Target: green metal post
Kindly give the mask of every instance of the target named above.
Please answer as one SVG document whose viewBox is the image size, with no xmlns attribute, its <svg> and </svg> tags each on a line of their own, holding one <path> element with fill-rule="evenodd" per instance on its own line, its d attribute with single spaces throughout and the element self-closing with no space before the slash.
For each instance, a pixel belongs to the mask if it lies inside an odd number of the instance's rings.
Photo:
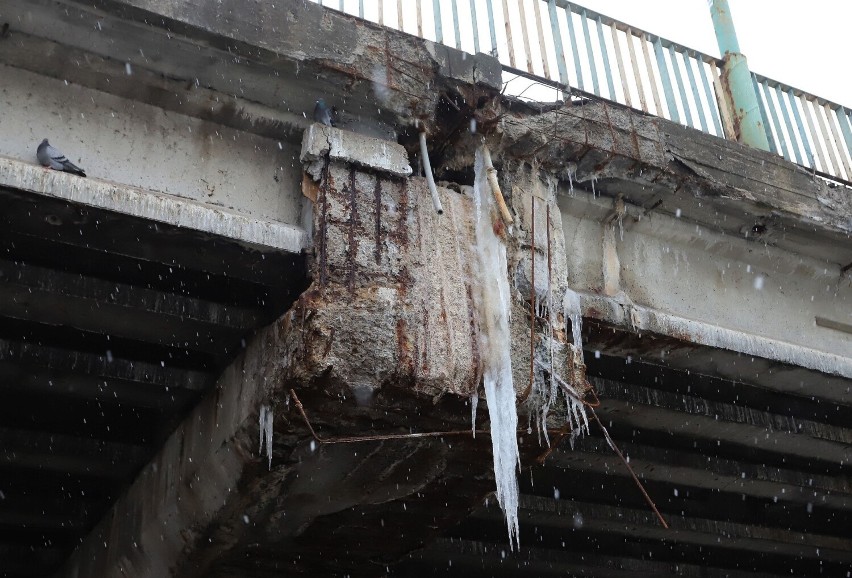
<svg viewBox="0 0 852 578">
<path fill-rule="evenodd" d="M 717 40 L 724 63 L 721 80 L 733 113 L 739 141 L 750 146 L 770 151 L 765 129 L 766 123 L 761 114 L 746 58 L 740 51 L 733 22 L 727 0 L 710 0 L 709 6 Z"/>
</svg>

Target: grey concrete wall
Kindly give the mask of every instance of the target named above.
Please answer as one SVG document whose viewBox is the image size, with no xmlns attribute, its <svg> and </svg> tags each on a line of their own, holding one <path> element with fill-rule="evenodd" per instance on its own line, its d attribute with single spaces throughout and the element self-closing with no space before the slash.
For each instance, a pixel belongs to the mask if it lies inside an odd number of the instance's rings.
<svg viewBox="0 0 852 578">
<path fill-rule="evenodd" d="M 818 326 L 814 323 L 817 316 L 852 325 L 852 282 L 841 274 L 837 266 L 757 242 L 722 234 L 684 219 L 654 212 L 637 221 L 629 214 L 624 220 L 624 234 L 622 239 L 616 224 L 615 245 L 620 275 L 619 289 L 634 303 L 687 319 L 767 338 L 847 357 L 852 346 L 852 336 L 845 332 Z M 573 195 L 563 194 L 561 204 L 568 259 L 569 284 L 579 291 L 599 293 L 604 291 L 603 219 L 612 210 L 612 200 L 596 198 L 577 189 Z"/>
<path fill-rule="evenodd" d="M 257 218 L 299 224 L 301 204 L 299 150 L 296 146 L 129 100 L 0 64 L 0 155 L 36 163 L 35 150 L 42 138 L 46 138 L 86 171 L 89 177 L 133 186 L 226 207 Z"/>
</svg>

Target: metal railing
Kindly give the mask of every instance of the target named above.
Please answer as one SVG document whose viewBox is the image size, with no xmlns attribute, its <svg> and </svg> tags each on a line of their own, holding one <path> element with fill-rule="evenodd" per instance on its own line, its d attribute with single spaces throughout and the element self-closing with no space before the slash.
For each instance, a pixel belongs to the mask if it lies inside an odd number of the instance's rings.
<svg viewBox="0 0 852 578">
<path fill-rule="evenodd" d="M 723 138 L 736 139 L 733 118 L 722 89 L 720 77 L 723 63 L 720 59 L 680 45 L 564 0 L 311 0 L 319 4 L 471 53 L 486 52 L 498 58 L 507 72 L 544 81 L 553 86 L 598 96 Z M 852 114 L 847 108 L 759 75 L 752 75 L 771 150 L 787 159 L 829 177 L 852 183 Z"/>
</svg>

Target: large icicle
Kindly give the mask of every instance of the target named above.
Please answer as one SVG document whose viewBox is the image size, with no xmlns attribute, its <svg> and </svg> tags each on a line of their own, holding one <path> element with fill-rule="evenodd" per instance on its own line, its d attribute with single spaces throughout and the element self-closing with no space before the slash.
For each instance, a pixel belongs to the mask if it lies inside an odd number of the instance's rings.
<svg viewBox="0 0 852 578">
<path fill-rule="evenodd" d="M 510 307 L 510 294 L 505 247 L 494 233 L 490 211 L 494 202 L 489 192 L 484 160 L 480 148 L 476 151 L 474 192 L 476 209 L 476 245 L 474 249 L 478 257 L 480 294 L 477 305 L 480 327 L 480 344 L 483 362 L 483 378 L 489 415 L 495 476 L 498 502 L 505 513 L 511 548 L 519 544 L 518 501 L 518 485 L 516 471 L 519 461 L 517 430 L 516 396 L 513 384 L 511 364 L 509 323 Z"/>
<path fill-rule="evenodd" d="M 272 409 L 264 404 L 261 406 L 259 414 L 259 454 L 263 455 L 264 448 L 268 457 L 268 468 L 271 470 L 273 440 L 273 414 Z"/>
</svg>

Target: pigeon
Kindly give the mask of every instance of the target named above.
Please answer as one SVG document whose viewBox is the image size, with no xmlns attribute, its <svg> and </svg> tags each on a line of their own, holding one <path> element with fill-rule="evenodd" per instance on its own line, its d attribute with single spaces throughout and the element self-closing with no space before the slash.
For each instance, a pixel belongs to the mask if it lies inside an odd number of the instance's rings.
<svg viewBox="0 0 852 578">
<path fill-rule="evenodd" d="M 316 103 L 313 115 L 314 122 L 318 122 L 326 126 L 335 126 L 334 114 L 336 111 L 335 107 L 330 108 L 326 105 L 325 100 L 321 98 L 316 101 Z"/>
<path fill-rule="evenodd" d="M 82 177 L 86 177 L 84 170 L 78 167 L 68 160 L 63 153 L 49 144 L 48 139 L 45 138 L 37 148 L 37 158 L 41 165 L 53 169 L 72 173 Z"/>
</svg>

